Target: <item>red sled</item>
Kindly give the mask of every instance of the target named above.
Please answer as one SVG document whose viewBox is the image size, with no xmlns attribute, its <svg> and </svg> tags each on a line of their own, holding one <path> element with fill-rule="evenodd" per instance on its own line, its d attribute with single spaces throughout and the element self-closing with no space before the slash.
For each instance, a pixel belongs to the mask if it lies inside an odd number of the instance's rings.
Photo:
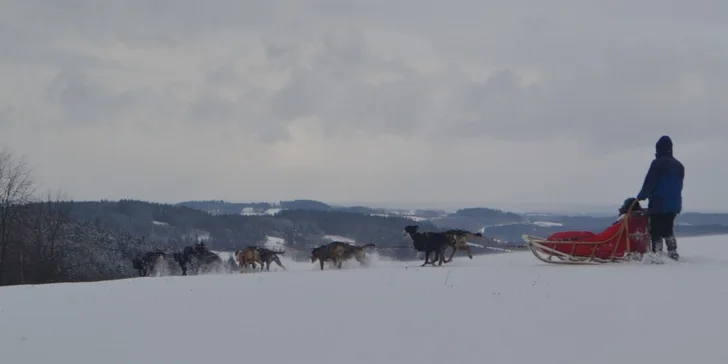
<svg viewBox="0 0 728 364">
<path fill-rule="evenodd" d="M 540 260 L 548 263 L 567 264 L 599 264 L 640 259 L 648 250 L 650 242 L 650 237 L 648 231 L 648 217 L 646 212 L 639 207 L 639 202 L 634 200 L 617 222 L 598 234 L 588 231 L 568 231 L 554 233 L 546 239 L 529 235 L 522 235 L 525 242 L 535 256 Z"/>
</svg>

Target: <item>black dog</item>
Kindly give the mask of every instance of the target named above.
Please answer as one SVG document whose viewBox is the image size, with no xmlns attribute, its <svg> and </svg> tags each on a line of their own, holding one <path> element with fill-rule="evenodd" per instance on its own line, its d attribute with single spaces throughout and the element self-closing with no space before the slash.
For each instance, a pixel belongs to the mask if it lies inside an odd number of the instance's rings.
<svg viewBox="0 0 728 364">
<path fill-rule="evenodd" d="M 221 258 L 216 254 L 206 249 L 203 244 L 196 244 L 196 247 L 186 246 L 181 252 L 177 252 L 173 254 L 174 261 L 176 261 L 182 271 L 183 276 L 187 276 L 188 265 L 192 263 L 193 256 L 197 262 L 198 268 L 202 268 L 205 272 L 210 271 L 215 268 L 222 268 L 224 265 Z"/>
<path fill-rule="evenodd" d="M 444 255 L 446 249 L 450 244 L 451 239 L 448 234 L 440 232 L 426 232 L 424 233 L 418 232 L 419 226 L 415 225 L 405 226 L 404 235 L 409 237 L 412 241 L 414 249 L 421 252 L 425 252 L 425 261 L 422 265 L 432 264 L 434 266 L 436 258 L 439 258 L 438 266 L 441 266 L 445 260 Z M 430 253 L 436 254 L 432 262 L 429 262 Z"/>
<path fill-rule="evenodd" d="M 277 254 L 284 254 L 285 251 L 276 251 L 263 247 L 258 248 L 259 252 L 261 268 L 262 271 L 264 263 L 266 266 L 266 270 L 269 271 L 271 263 L 274 262 L 284 270 L 287 270 L 282 264 Z"/>
<path fill-rule="evenodd" d="M 159 261 L 159 257 L 163 259 L 167 258 L 167 254 L 163 251 L 156 250 L 158 251 L 149 251 L 144 253 L 141 258 L 136 258 L 132 259 L 133 268 L 137 270 L 140 277 L 145 276 L 153 271 Z"/>
</svg>

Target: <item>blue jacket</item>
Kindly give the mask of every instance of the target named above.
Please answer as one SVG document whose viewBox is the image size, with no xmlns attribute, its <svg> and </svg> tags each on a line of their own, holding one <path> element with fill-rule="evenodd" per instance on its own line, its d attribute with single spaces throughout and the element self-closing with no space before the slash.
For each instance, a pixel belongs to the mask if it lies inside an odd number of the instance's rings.
<svg viewBox="0 0 728 364">
<path fill-rule="evenodd" d="M 642 189 L 637 196 L 637 200 L 642 200 L 649 199 L 648 208 L 651 213 L 680 213 L 682 209 L 682 194 L 684 175 L 685 173 L 683 164 L 672 156 L 672 140 L 667 136 L 662 136 L 656 144 L 656 151 L 655 158 L 651 164 L 643 183 Z"/>
</svg>

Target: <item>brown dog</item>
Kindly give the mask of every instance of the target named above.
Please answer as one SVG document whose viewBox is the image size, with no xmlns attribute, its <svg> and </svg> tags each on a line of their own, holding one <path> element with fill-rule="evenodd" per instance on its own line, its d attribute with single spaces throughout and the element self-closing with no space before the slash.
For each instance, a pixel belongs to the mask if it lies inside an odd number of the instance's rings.
<svg viewBox="0 0 728 364">
<path fill-rule="evenodd" d="M 467 251 L 469 259 L 473 259 L 472 252 L 468 243 L 468 239 L 471 239 L 484 236 L 480 233 L 473 233 L 468 231 L 456 229 L 452 229 L 444 232 L 449 238 L 448 241 L 453 250 L 449 258 L 444 262 L 446 263 L 452 261 L 454 255 L 457 250 L 462 250 Z"/>
<path fill-rule="evenodd" d="M 359 246 L 337 241 L 335 241 L 328 244 L 317 247 L 312 250 L 310 258 L 312 263 L 315 263 L 317 259 L 320 263 L 321 270 L 324 270 L 324 262 L 331 260 L 338 269 L 341 269 L 343 262 L 352 258 L 356 259 L 362 266 L 368 266 L 369 263 L 366 257 L 364 249 L 367 248 L 374 248 L 375 244 L 371 243 Z"/>
<path fill-rule="evenodd" d="M 247 272 L 248 265 L 252 265 L 253 269 L 256 269 L 256 262 L 260 260 L 260 251 L 258 247 L 250 247 L 250 246 L 240 250 L 235 250 L 235 257 L 238 264 L 242 273 Z M 262 263 L 261 266 L 262 269 Z"/>
</svg>

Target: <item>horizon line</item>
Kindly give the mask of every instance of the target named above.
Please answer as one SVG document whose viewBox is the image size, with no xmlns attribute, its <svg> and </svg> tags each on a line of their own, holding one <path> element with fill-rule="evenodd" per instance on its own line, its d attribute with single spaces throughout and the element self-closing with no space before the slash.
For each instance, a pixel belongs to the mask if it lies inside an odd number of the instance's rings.
<svg viewBox="0 0 728 364">
<path fill-rule="evenodd" d="M 618 204 L 610 205 L 590 203 L 557 204 L 537 202 L 532 203 L 522 202 L 499 203 L 495 202 L 449 202 L 445 201 L 435 202 L 421 202 L 372 201 L 368 202 L 360 201 L 344 201 L 332 202 L 311 198 L 278 199 L 274 201 L 267 201 L 263 200 L 237 201 L 217 198 L 197 199 L 188 199 L 176 201 L 150 200 L 130 197 L 123 197 L 115 199 L 108 198 L 90 199 L 76 199 L 70 198 L 64 200 L 70 202 L 93 202 L 130 200 L 143 202 L 173 205 L 177 205 L 188 202 L 220 201 L 225 203 L 240 204 L 266 203 L 276 205 L 281 201 L 307 200 L 320 202 L 331 206 L 352 207 L 360 206 L 374 209 L 409 210 L 430 210 L 447 212 L 470 208 L 485 208 L 521 214 L 536 214 L 540 213 L 563 214 L 567 213 L 586 214 L 605 214 L 617 211 Z M 728 210 L 706 209 L 684 209 L 682 213 L 710 213 L 727 214 Z"/>
</svg>

